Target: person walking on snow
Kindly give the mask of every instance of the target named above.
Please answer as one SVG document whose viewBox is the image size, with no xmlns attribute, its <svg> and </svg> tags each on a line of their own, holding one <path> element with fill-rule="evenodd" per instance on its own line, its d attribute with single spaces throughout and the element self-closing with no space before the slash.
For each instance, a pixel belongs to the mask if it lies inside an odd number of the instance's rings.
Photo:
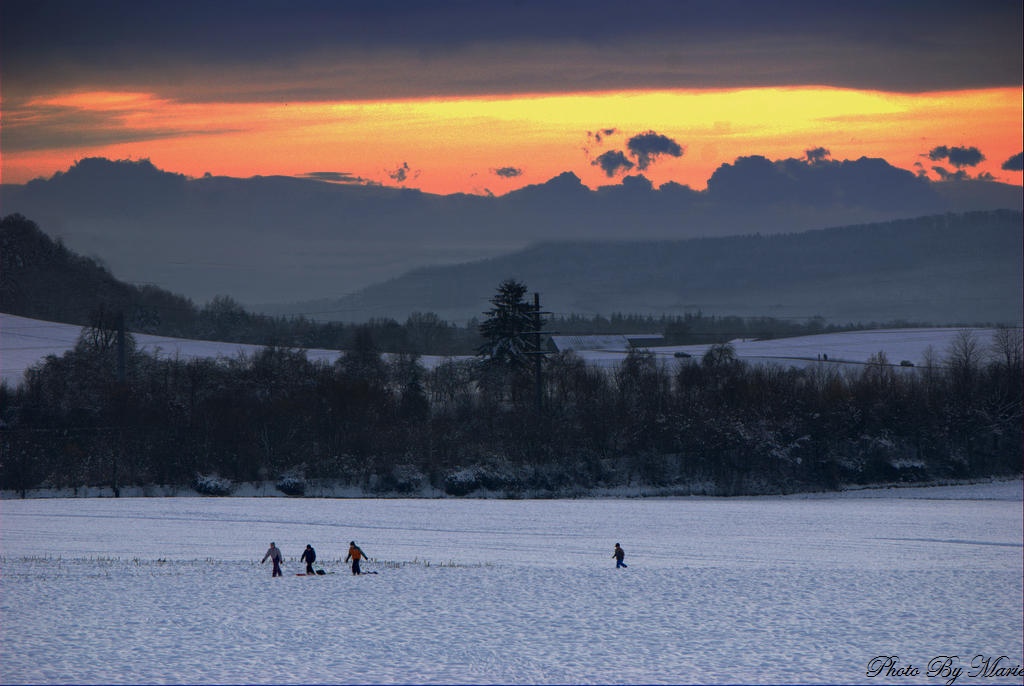
<svg viewBox="0 0 1024 686">
<path fill-rule="evenodd" d="M 364 552 L 358 547 L 354 541 L 351 541 L 347 557 L 345 558 L 345 562 L 352 561 L 352 575 L 361 575 L 360 564 L 360 560 L 366 557 Z"/>
<path fill-rule="evenodd" d="M 306 575 L 315 575 L 313 564 L 316 559 L 316 554 L 312 546 L 307 544 L 307 545 L 299 561 L 304 561 L 306 564 Z"/>
<path fill-rule="evenodd" d="M 614 547 L 613 556 L 616 560 L 616 568 L 625 568 L 629 566 L 623 562 L 625 554 L 619 543 L 616 543 Z"/>
<path fill-rule="evenodd" d="M 261 562 L 261 564 L 270 558 L 273 564 L 272 577 L 282 576 L 281 564 L 283 557 L 280 551 L 276 546 L 274 542 L 271 542 L 269 548 Z"/>
</svg>

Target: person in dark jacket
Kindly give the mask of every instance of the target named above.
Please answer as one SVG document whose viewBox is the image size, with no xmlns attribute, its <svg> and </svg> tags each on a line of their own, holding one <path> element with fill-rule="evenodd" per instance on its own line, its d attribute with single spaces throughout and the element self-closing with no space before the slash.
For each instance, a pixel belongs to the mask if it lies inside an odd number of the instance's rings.
<svg viewBox="0 0 1024 686">
<path fill-rule="evenodd" d="M 345 560 L 347 563 L 351 558 L 352 564 L 352 575 L 361 575 L 360 564 L 360 560 L 366 557 L 364 552 L 358 547 L 354 541 L 351 541 L 349 550 Z"/>
<path fill-rule="evenodd" d="M 269 548 L 261 562 L 261 564 L 270 558 L 273 564 L 272 577 L 282 576 L 281 564 L 283 557 L 280 550 L 276 546 L 274 542 L 271 542 Z"/>
<path fill-rule="evenodd" d="M 306 575 L 315 575 L 313 564 L 316 559 L 316 553 L 312 546 L 307 544 L 307 545 L 299 561 L 304 561 L 306 564 Z"/>
<path fill-rule="evenodd" d="M 614 547 L 613 556 L 616 560 L 616 568 L 625 568 L 629 566 L 623 562 L 625 554 L 619 543 L 617 542 Z"/>
</svg>

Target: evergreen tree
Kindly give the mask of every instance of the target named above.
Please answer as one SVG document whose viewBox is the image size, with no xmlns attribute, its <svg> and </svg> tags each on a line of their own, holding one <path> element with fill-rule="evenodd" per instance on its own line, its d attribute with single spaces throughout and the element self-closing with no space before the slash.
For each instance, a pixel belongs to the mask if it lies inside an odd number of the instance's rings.
<svg viewBox="0 0 1024 686">
<path fill-rule="evenodd" d="M 529 359 L 528 354 L 534 351 L 535 345 L 533 337 L 537 327 L 536 316 L 533 305 L 524 299 L 527 289 L 525 285 L 510 278 L 501 283 L 496 294 L 491 300 L 493 307 L 486 313 L 486 317 L 479 327 L 479 332 L 485 342 L 478 348 L 477 353 L 488 365 L 509 369 L 521 369 L 527 366 Z"/>
</svg>

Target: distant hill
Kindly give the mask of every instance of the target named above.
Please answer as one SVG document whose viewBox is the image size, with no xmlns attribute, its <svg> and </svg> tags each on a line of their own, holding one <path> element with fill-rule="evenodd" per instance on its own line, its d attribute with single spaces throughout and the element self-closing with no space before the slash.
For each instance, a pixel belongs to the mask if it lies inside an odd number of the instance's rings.
<svg viewBox="0 0 1024 686">
<path fill-rule="evenodd" d="M 1024 263 L 1022 256 L 1022 213 L 1006 210 L 945 215 L 770 236 L 758 235 L 667 241 L 566 241 L 541 243 L 500 257 L 449 266 L 420 268 L 340 299 L 326 299 L 261 310 L 274 316 L 303 311 L 321 320 L 356 322 L 387 318 L 403 321 L 413 312 L 431 312 L 450 322 L 463 323 L 485 311 L 499 281 L 514 277 L 542 295 L 544 308 L 557 315 L 676 315 L 701 312 L 707 315 L 804 320 L 819 316 L 834 324 L 907 322 L 941 324 L 1017 323 L 1021 322 Z M 201 337 L 213 335 L 212 322 L 199 322 L 200 313 L 231 321 L 231 340 L 249 341 L 274 334 L 275 322 L 245 314 L 231 298 L 218 298 L 200 312 L 190 300 L 155 286 L 126 284 L 112 275 L 99 258 L 83 257 L 48 236 L 27 218 L 13 215 L 3 218 L 0 233 L 0 312 L 85 325 L 98 304 L 125 312 L 135 330 Z M 333 340 L 306 343 L 323 346 L 336 344 Z"/>
<path fill-rule="evenodd" d="M 32 221 L 19 215 L 9 215 L 0 219 L 0 312 L 38 319 L 81 325 L 89 324 L 94 313 L 100 308 L 124 313 L 129 323 L 139 330 L 149 328 L 167 333 L 194 332 L 195 309 L 190 301 L 182 297 L 152 286 L 136 286 L 121 282 L 99 261 L 79 255 L 48 236 Z M 155 316 L 149 313 L 159 313 L 159 322 Z"/>
<path fill-rule="evenodd" d="M 160 170 L 147 161 L 81 160 L 65 172 L 24 184 L 0 186 L 2 214 L 21 213 L 80 255 L 97 256 L 117 278 L 136 285 L 153 284 L 201 303 L 223 294 L 245 304 L 334 299 L 416 269 L 498 257 L 543 241 L 565 242 L 679 240 L 759 233 L 763 236 L 953 212 L 1001 209 L 1024 210 L 1023 188 L 989 181 L 930 181 L 876 159 L 833 161 L 777 160 L 752 155 L 718 167 L 702 192 L 672 182 L 656 188 L 642 175 L 603 188 L 589 189 L 571 172 L 499 197 L 429 194 L 407 189 L 337 184 L 310 178 L 274 177 L 233 178 L 208 176 L 193 178 Z M 637 271 L 620 260 L 617 271 Z M 366 318 L 377 314 L 368 310 L 351 315 Z"/>
<path fill-rule="evenodd" d="M 422 268 L 336 301 L 316 303 L 322 311 L 402 318 L 410 311 L 431 311 L 453 322 L 482 314 L 498 282 L 514 277 L 541 294 L 545 309 L 558 313 L 596 313 L 679 314 L 698 311 L 720 315 L 810 318 L 819 315 L 833 322 L 881 322 L 901 320 L 941 324 L 970 323 L 1017 323 L 1021 322 L 1024 263 L 1022 256 L 1022 214 L 1016 210 L 951 214 L 770 236 L 760 235 L 668 241 L 545 242 L 504 256 L 447 267 Z"/>
</svg>

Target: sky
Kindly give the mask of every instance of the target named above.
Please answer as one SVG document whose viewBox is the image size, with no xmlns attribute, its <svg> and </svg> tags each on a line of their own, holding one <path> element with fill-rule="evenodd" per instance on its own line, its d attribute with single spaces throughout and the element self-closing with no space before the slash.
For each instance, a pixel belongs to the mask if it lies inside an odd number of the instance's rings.
<svg viewBox="0 0 1024 686">
<path fill-rule="evenodd" d="M 701 191 L 714 170 L 743 156 L 835 160 L 877 157 L 935 180 L 981 178 L 1021 185 L 1024 126 L 1023 4 L 1018 0 L 797 1 L 599 0 L 432 1 L 262 0 L 107 2 L 92 0 L 5 0 L 0 6 L 0 170 L 4 183 L 21 183 L 63 171 L 85 157 L 150 160 L 161 169 L 193 176 L 304 175 L 332 182 L 400 186 L 435 193 L 501 194 L 572 171 L 591 187 L 621 183 L 625 176 L 642 174 L 657 185 L 673 181 Z"/>
</svg>

